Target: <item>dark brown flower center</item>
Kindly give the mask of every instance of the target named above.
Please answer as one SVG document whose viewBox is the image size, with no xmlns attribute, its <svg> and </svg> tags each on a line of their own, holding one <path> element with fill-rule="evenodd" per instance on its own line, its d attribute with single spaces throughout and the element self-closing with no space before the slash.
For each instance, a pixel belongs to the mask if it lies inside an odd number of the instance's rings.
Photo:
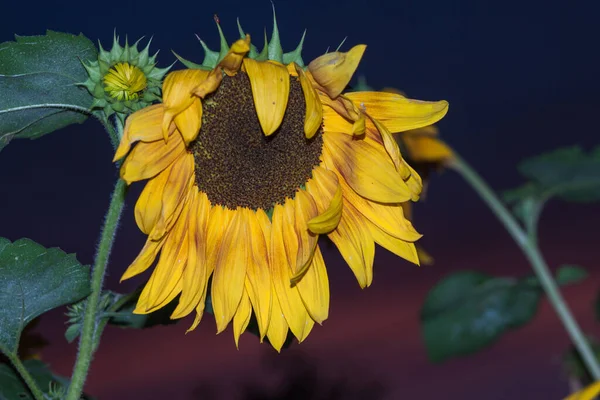
<svg viewBox="0 0 600 400">
<path fill-rule="evenodd" d="M 319 164 L 323 146 L 322 127 L 312 139 L 306 139 L 304 132 L 305 100 L 299 80 L 295 77 L 290 77 L 290 90 L 288 103 L 283 120 L 278 130 L 268 137 L 263 134 L 255 108 L 249 79 L 246 73 L 240 72 L 233 77 L 225 76 L 218 90 L 204 99 L 202 124 L 198 138 L 189 145 L 195 159 L 196 179 L 199 190 L 205 192 L 213 205 L 217 204 L 233 209 L 239 206 L 254 209 L 260 208 L 268 210 L 278 203 L 282 204 L 287 197 L 293 198 L 296 192 L 311 176 L 313 168 Z"/>
</svg>

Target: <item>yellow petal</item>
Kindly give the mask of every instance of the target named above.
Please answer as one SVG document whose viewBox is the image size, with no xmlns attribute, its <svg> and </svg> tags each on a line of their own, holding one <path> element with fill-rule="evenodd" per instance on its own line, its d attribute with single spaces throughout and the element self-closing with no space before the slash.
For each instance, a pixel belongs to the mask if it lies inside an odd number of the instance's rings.
<svg viewBox="0 0 600 400">
<path fill-rule="evenodd" d="M 308 68 L 316 82 L 325 89 L 330 98 L 335 98 L 342 93 L 350 81 L 361 59 L 366 48 L 366 45 L 356 45 L 348 53 L 338 52 L 326 53 L 309 63 Z"/>
<path fill-rule="evenodd" d="M 319 215 L 309 220 L 307 225 L 311 232 L 322 234 L 328 233 L 337 227 L 341 218 L 343 205 L 342 200 L 342 190 L 337 177 L 334 173 L 323 168 L 319 167 L 313 170 L 313 178 L 306 182 L 307 191 L 314 197 L 319 213 Z"/>
<path fill-rule="evenodd" d="M 125 160 L 122 165 L 120 171 L 121 178 L 129 184 L 136 181 L 152 178 L 165 169 L 184 153 L 186 148 L 180 134 L 174 134 L 167 143 L 161 140 L 148 143 L 138 143 Z"/>
<path fill-rule="evenodd" d="M 300 189 L 296 194 L 293 204 L 294 204 L 295 224 L 296 234 L 298 238 L 298 251 L 295 266 L 292 270 L 293 277 L 292 278 L 293 284 L 297 277 L 302 276 L 310 264 L 317 245 L 318 235 L 308 230 L 308 222 L 316 217 L 319 213 L 315 202 L 312 196 L 304 190 Z"/>
<path fill-rule="evenodd" d="M 215 267 L 217 258 L 223 238 L 228 227 L 234 212 L 220 206 L 211 206 L 209 213 L 209 217 L 207 229 L 206 248 L 206 257 L 207 267 L 210 271 L 211 274 Z"/>
<path fill-rule="evenodd" d="M 418 254 L 414 243 L 402 240 L 388 234 L 369 221 L 367 221 L 370 229 L 371 234 L 376 243 L 398 256 L 417 265 L 420 265 Z"/>
<path fill-rule="evenodd" d="M 323 116 L 325 132 L 338 132 L 347 133 L 357 137 L 365 134 L 366 122 L 365 114 L 350 100 L 343 96 L 338 96 L 334 101 L 324 94 L 320 96 L 321 103 L 327 107 L 323 107 Z"/>
<path fill-rule="evenodd" d="M 162 91 L 164 110 L 164 114 L 162 122 L 162 129 L 165 141 L 167 141 L 168 127 L 176 116 L 192 105 L 195 99 L 193 92 L 196 87 L 207 79 L 211 71 L 196 69 L 187 69 L 172 72 L 168 74 L 163 83 Z"/>
<path fill-rule="evenodd" d="M 185 317 L 195 309 L 202 298 L 207 284 L 206 248 L 205 244 L 209 210 L 210 204 L 205 193 L 199 192 L 195 186 L 193 189 L 193 206 L 190 201 L 190 208 L 188 234 L 189 247 L 188 260 L 183 273 L 182 292 L 178 305 L 171 317 L 172 319 Z"/>
<path fill-rule="evenodd" d="M 223 73 L 221 68 L 218 66 L 211 71 L 206 78 L 206 79 L 199 83 L 192 91 L 194 95 L 202 99 L 207 95 L 215 91 L 219 86 L 221 82 L 223 77 Z"/>
<path fill-rule="evenodd" d="M 329 132 L 324 135 L 323 161 L 329 169 L 337 170 L 349 185 L 359 194 L 371 200 L 386 203 L 398 203 L 410 200 L 412 195 L 409 188 L 402 178 L 382 146 L 374 145 L 365 140 L 355 140 L 350 136 L 339 133 Z"/>
<path fill-rule="evenodd" d="M 317 247 L 311 261 L 310 266 L 302 278 L 297 284 L 298 290 L 305 306 L 309 314 L 313 320 L 320 324 L 328 318 L 329 302 L 330 298 L 329 285 L 326 267 L 319 247 Z"/>
<path fill-rule="evenodd" d="M 435 262 L 434 258 L 422 247 L 418 244 L 415 244 L 417 254 L 419 262 L 418 264 L 421 265 L 433 265 Z"/>
<path fill-rule="evenodd" d="M 451 160 L 454 156 L 454 154 L 450 147 L 437 138 L 424 135 L 417 135 L 411 134 L 412 130 L 398 135 L 399 139 L 403 142 L 406 148 L 408 155 L 412 161 L 416 162 L 435 163 L 445 163 Z"/>
<path fill-rule="evenodd" d="M 237 309 L 233 318 L 233 330 L 235 343 L 237 348 L 239 349 L 239 338 L 246 329 L 250 321 L 252 308 L 248 293 L 244 290 L 240 301 Z"/>
<path fill-rule="evenodd" d="M 144 234 L 149 235 L 154 228 L 160 216 L 162 208 L 162 199 L 164 189 L 172 168 L 173 164 L 172 164 L 155 177 L 151 179 L 147 182 L 136 203 L 134 213 L 136 222 L 139 228 Z"/>
<path fill-rule="evenodd" d="M 164 111 L 164 106 L 160 104 L 150 106 L 146 107 L 130 115 L 126 120 L 122 138 L 114 157 L 113 162 L 118 160 L 125 156 L 129 151 L 132 144 L 138 141 L 151 142 L 163 139 L 163 133 L 161 127 Z M 174 131 L 175 125 L 171 124 L 168 131 L 169 135 Z"/>
<path fill-rule="evenodd" d="M 268 217 L 261 208 L 255 212 L 248 210 L 248 221 L 251 240 L 251 257 L 247 266 L 245 288 L 254 309 L 259 329 L 261 342 L 267 332 L 271 313 L 271 283 L 267 237 L 270 241 L 270 236 L 266 236 L 269 231 L 265 226 L 270 224 Z"/>
<path fill-rule="evenodd" d="M 388 154 L 397 170 L 402 170 L 402 158 L 400 150 L 398 144 L 392 135 L 386 127 L 376 119 L 371 118 L 372 123 L 375 125 L 377 132 L 380 136 L 384 147 L 387 153 Z"/>
<path fill-rule="evenodd" d="M 306 76 L 303 69 L 294 63 L 294 67 L 300 81 L 304 96 L 306 105 L 306 110 L 304 124 L 304 131 L 306 138 L 312 138 L 318 130 L 323 122 L 323 109 L 322 104 L 317 93 Z"/>
<path fill-rule="evenodd" d="M 248 230 L 247 214 L 239 208 L 233 212 L 233 217 L 223 236 L 217 255 L 211 290 L 212 301 L 218 334 L 224 330 L 235 314 L 242 296 L 246 275 L 246 267 L 251 256 L 250 251 L 250 234 Z"/>
<path fill-rule="evenodd" d="M 227 54 L 219 64 L 227 75 L 232 76 L 236 74 L 240 68 L 243 60 L 246 55 L 250 50 L 250 35 L 246 34 L 245 39 L 240 39 L 233 43 L 229 50 Z"/>
<path fill-rule="evenodd" d="M 148 269 L 152 264 L 156 258 L 157 254 L 162 248 L 165 241 L 165 237 L 157 241 L 149 240 L 148 238 L 144 246 L 139 254 L 136 258 L 121 277 L 120 282 L 124 280 L 128 279 L 141 273 Z"/>
<path fill-rule="evenodd" d="M 570 395 L 563 400 L 594 400 L 600 393 L 600 381 L 598 381 L 577 392 Z"/>
<path fill-rule="evenodd" d="M 183 138 L 186 145 L 195 139 L 198 135 L 201 127 L 202 111 L 202 105 L 199 98 L 195 98 L 191 106 L 175 116 L 174 121 Z"/>
<path fill-rule="evenodd" d="M 194 162 L 193 155 L 188 153 L 174 162 L 171 169 L 163 190 L 161 201 L 161 211 L 153 230 L 150 232 L 150 236 L 153 240 L 157 240 L 169 231 L 181 213 L 182 207 L 189 195 L 193 184 L 195 180 L 194 175 Z"/>
<path fill-rule="evenodd" d="M 291 275 L 290 259 L 296 260 L 298 241 L 293 226 L 290 222 L 283 205 L 276 204 L 274 208 L 272 221 L 270 261 L 272 280 L 282 312 L 292 332 L 299 341 L 303 340 L 308 334 L 312 328 L 309 321 L 312 321 L 304 305 L 296 287 L 291 287 L 290 283 Z M 275 317 L 274 310 L 271 319 L 271 325 Z"/>
<path fill-rule="evenodd" d="M 374 242 L 365 219 L 360 214 L 354 207 L 344 200 L 344 205 L 341 219 L 337 228 L 328 235 L 336 246 L 356 277 L 359 284 L 362 288 L 370 286 L 372 279 L 372 272 L 375 249 Z"/>
<path fill-rule="evenodd" d="M 187 238 L 188 224 L 188 215 L 189 207 L 186 206 L 173 229 L 166 238 L 160 257 L 159 261 L 149 281 L 143 290 L 134 313 L 141 314 L 151 313 L 167 304 L 181 292 L 183 271 L 186 265 L 188 256 L 188 242 Z"/>
<path fill-rule="evenodd" d="M 399 239 L 409 242 L 414 242 L 423 237 L 414 228 L 410 221 L 404 217 L 404 211 L 402 205 L 397 203 L 393 204 L 384 204 L 370 201 L 359 195 L 341 178 L 340 183 L 345 200 L 352 204 L 357 211 L 386 233 Z"/>
<path fill-rule="evenodd" d="M 286 340 L 288 332 L 288 325 L 283 313 L 274 288 L 271 289 L 272 297 L 272 303 L 271 316 L 267 332 L 267 336 L 269 341 L 276 351 L 280 352 L 280 351 Z"/>
<path fill-rule="evenodd" d="M 428 102 L 410 99 L 394 93 L 358 91 L 344 94 L 371 116 L 379 121 L 388 128 L 389 131 L 393 133 L 414 129 L 433 124 L 445 116 L 448 110 L 448 101 Z"/>
<path fill-rule="evenodd" d="M 260 124 L 265 135 L 268 136 L 275 132 L 279 127 L 282 121 L 287 106 L 290 86 L 290 78 L 286 68 L 282 66 L 271 63 L 255 61 L 246 57 L 243 61 L 245 70 L 249 76 L 256 110 Z"/>
</svg>

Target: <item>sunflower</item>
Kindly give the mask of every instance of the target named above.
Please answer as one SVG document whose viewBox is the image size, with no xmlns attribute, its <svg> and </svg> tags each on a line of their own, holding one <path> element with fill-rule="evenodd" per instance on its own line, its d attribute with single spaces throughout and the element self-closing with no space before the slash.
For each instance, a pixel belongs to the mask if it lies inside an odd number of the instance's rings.
<svg viewBox="0 0 600 400">
<path fill-rule="evenodd" d="M 159 259 L 137 302 L 136 313 L 151 313 L 180 296 L 171 318 L 182 318 L 196 311 L 190 330 L 196 328 L 203 315 L 207 295 L 211 296 L 218 334 L 232 322 L 236 345 L 254 313 L 262 342 L 264 336 L 279 352 L 289 331 L 301 342 L 307 337 L 316 322 L 320 324 L 328 317 L 329 291 L 327 270 L 317 242 L 320 234 L 329 235 L 363 288 L 372 284 L 375 243 L 418 265 L 419 261 L 414 244 L 421 236 L 404 216 L 401 202 L 418 200 L 422 185 L 421 178 L 402 158 L 397 144 L 390 133 L 413 129 L 436 122 L 447 113 L 448 103 L 410 100 L 393 93 L 364 92 L 342 95 L 367 47 L 359 44 L 347 52 L 330 52 L 314 60 L 306 67 L 250 57 L 250 35 L 235 42 L 213 69 L 190 69 L 171 72 L 163 83 L 163 102 L 137 111 L 128 118 L 114 161 L 125 157 L 119 174 L 127 183 L 148 180 L 135 206 L 135 218 L 140 230 L 149 236 L 145 245 L 121 279 L 127 279 L 143 272 Z"/>
</svg>

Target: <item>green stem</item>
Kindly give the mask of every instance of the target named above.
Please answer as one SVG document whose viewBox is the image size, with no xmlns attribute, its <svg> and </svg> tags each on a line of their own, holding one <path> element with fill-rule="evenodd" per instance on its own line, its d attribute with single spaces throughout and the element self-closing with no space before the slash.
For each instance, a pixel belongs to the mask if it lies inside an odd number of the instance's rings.
<svg viewBox="0 0 600 400">
<path fill-rule="evenodd" d="M 18 356 L 15 354 L 6 353 L 7 356 L 10 360 L 13 365 L 27 385 L 35 400 L 44 400 L 44 395 L 40 388 L 37 385 L 35 381 L 20 359 L 19 360 Z"/>
<path fill-rule="evenodd" d="M 97 327 L 99 323 L 98 304 L 102 288 L 103 281 L 106 268 L 111 251 L 115 234 L 124 204 L 126 185 L 124 181 L 119 179 L 116 184 L 106 217 L 105 223 L 102 231 L 97 254 L 92 272 L 91 293 L 87 299 L 82 329 L 77 357 L 66 400 L 79 400 L 82 393 L 84 384 L 94 351 L 95 336 L 97 333 Z"/>
<path fill-rule="evenodd" d="M 588 370 L 595 380 L 600 380 L 600 366 L 590 346 L 563 297 L 536 243 L 535 234 L 527 234 L 483 179 L 461 158 L 456 155 L 450 166 L 461 174 L 464 178 L 479 195 L 502 223 L 526 256 L 546 293 L 550 302 L 575 346 L 579 352 Z"/>
</svg>

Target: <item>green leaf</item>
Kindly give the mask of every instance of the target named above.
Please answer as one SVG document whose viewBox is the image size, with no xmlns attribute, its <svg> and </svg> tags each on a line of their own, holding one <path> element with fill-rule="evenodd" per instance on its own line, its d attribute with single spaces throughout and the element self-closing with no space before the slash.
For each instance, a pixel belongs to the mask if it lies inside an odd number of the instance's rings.
<svg viewBox="0 0 600 400">
<path fill-rule="evenodd" d="M 97 59 L 97 51 L 92 42 L 81 34 L 77 36 L 69 34 L 49 31 L 43 36 L 16 36 L 14 42 L 5 42 L 0 44 L 0 116 L 0 150 L 14 138 L 25 138 L 34 139 L 74 123 L 82 123 L 88 117 L 93 98 L 87 89 L 78 85 L 86 80 L 88 75 L 81 62 Z"/>
<path fill-rule="evenodd" d="M 429 358 L 434 362 L 441 362 L 450 358 L 474 353 L 492 344 L 507 330 L 516 328 L 530 321 L 536 313 L 541 294 L 539 285 L 531 283 L 531 280 L 518 280 L 511 278 L 498 278 L 472 271 L 463 271 L 452 274 L 441 281 L 429 292 L 421 312 L 422 331 Z"/>
<path fill-rule="evenodd" d="M 139 289 L 133 293 L 125 296 L 114 311 L 110 313 L 110 317 L 107 323 L 125 328 L 133 328 L 138 329 L 149 328 L 158 325 L 168 325 L 177 323 L 180 320 L 174 320 L 169 318 L 177 306 L 179 301 L 179 297 L 177 297 L 165 306 L 149 314 L 134 314 L 133 311 L 135 309 L 141 290 Z"/>
<path fill-rule="evenodd" d="M 0 297 L 0 351 L 6 354 L 16 354 L 21 334 L 26 325 L 36 317 L 47 311 L 60 306 L 78 301 L 89 294 L 89 266 L 83 266 L 78 262 L 73 254 L 67 254 L 57 248 L 48 249 L 28 239 L 21 239 L 12 243 L 4 238 L 0 238 Z"/>
<path fill-rule="evenodd" d="M 588 273 L 583 267 L 572 265 L 562 265 L 558 270 L 556 276 L 556 282 L 560 285 L 566 285 L 571 284 L 578 283 L 582 281 L 588 277 Z"/>
<path fill-rule="evenodd" d="M 63 377 L 54 375 L 42 361 L 34 359 L 25 360 L 23 364 L 34 380 L 39 388 L 44 392 L 49 399 L 60 399 L 64 397 L 64 390 L 69 385 L 69 380 Z M 29 391 L 20 378 L 10 365 L 6 364 L 0 364 L 0 399 L 5 400 L 20 399 L 24 400 L 33 399 Z M 82 398 L 87 400 L 91 400 L 92 398 L 84 394 Z"/>
</svg>

